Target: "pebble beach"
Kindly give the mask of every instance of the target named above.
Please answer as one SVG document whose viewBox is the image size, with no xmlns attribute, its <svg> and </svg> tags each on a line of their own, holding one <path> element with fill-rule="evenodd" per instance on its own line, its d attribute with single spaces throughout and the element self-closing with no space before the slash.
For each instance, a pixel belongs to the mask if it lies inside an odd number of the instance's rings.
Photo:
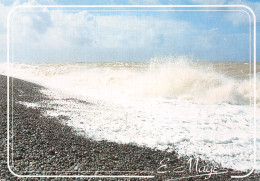
<svg viewBox="0 0 260 181">
<path fill-rule="evenodd" d="M 228 172 L 224 174 L 209 175 L 208 178 L 204 176 L 190 177 L 192 174 L 187 171 L 177 175 L 171 170 L 188 165 L 187 164 L 188 157 L 179 157 L 177 153 L 173 151 L 169 152 L 139 146 L 132 144 L 120 144 L 104 140 L 102 141 L 97 141 L 81 136 L 72 128 L 64 124 L 62 120 L 66 120 L 68 118 L 60 116 L 59 118 L 48 116 L 44 114 L 46 108 L 42 107 L 31 108 L 18 103 L 22 101 L 33 103 L 41 102 L 48 99 L 39 91 L 45 88 L 38 85 L 17 79 L 10 79 L 10 108 L 10 166 L 13 172 L 19 175 L 29 175 L 33 176 L 42 175 L 48 175 L 53 177 L 47 178 L 20 178 L 20 180 L 36 180 L 34 179 L 45 180 L 53 179 L 62 180 L 74 180 L 74 178 L 65 178 L 71 176 L 79 175 L 84 176 L 95 175 L 97 180 L 104 180 L 103 176 L 107 176 L 109 180 L 170 180 L 176 178 L 184 178 L 181 180 L 198 180 L 206 178 L 210 180 L 231 180 L 230 176 L 235 174 L 240 175 L 244 173 L 235 172 L 231 169 L 217 167 Z M 0 136 L 1 143 L 0 146 L 1 150 L 0 159 L 0 178 L 3 180 L 18 180 L 18 178 L 10 173 L 7 167 L 6 151 L 7 145 L 7 128 L 7 101 L 6 96 L 7 84 L 6 86 L 7 78 L 4 76 L 0 76 L 0 95 L 1 107 L 0 115 L 1 119 Z M 252 174 L 251 176 L 243 180 L 260 180 L 259 174 Z M 200 164 L 214 165 L 216 163 L 210 163 L 205 160 L 200 160 Z M 77 180 L 87 180 L 91 178 L 75 178 Z M 58 175 L 64 175 L 64 178 L 55 178 Z M 151 178 L 147 178 L 143 176 L 151 176 Z M 135 178 L 128 178 L 132 176 Z"/>
</svg>

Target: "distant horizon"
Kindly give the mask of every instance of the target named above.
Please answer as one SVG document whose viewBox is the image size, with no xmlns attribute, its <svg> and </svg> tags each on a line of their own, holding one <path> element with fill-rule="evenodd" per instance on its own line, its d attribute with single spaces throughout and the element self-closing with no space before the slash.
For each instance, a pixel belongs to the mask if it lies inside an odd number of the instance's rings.
<svg viewBox="0 0 260 181">
<path fill-rule="evenodd" d="M 200 59 L 193 56 L 187 55 L 166 55 L 162 56 L 155 56 L 148 59 L 142 60 L 103 60 L 90 60 L 92 59 L 79 61 L 77 60 L 61 60 L 51 61 L 53 60 L 37 61 L 39 60 L 33 61 L 28 60 L 20 61 L 16 61 L 12 63 L 16 63 L 55 63 L 94 63 L 107 63 L 111 62 L 117 63 L 115 62 L 124 63 L 147 63 L 151 62 L 152 59 L 156 57 L 162 58 L 169 57 L 173 57 L 175 58 L 180 57 L 184 57 L 188 59 L 193 62 L 232 62 L 244 63 L 248 63 L 251 61 L 249 60 L 212 60 Z M 260 60 L 256 60 L 256 62 L 260 62 Z M 251 60 L 252 63 L 255 61 Z M 7 61 L 3 61 L 3 63 L 5 62 Z M 166 60 L 165 62 L 167 62 Z M 10 62 L 11 64 L 11 61 Z"/>
<path fill-rule="evenodd" d="M 63 60 L 59 61 L 21 61 L 11 62 L 11 61 L 8 63 L 149 63 L 152 61 L 74 61 Z M 200 62 L 213 63 L 217 62 L 224 63 L 249 63 L 251 62 L 249 61 L 239 60 L 235 61 L 223 60 L 210 61 L 202 60 L 193 60 L 190 62 Z M 6 63 L 6 61 L 1 61 L 1 63 Z M 259 63 L 260 61 L 256 61 L 256 63 Z M 254 62 L 252 61 L 251 61 L 252 64 Z"/>
</svg>

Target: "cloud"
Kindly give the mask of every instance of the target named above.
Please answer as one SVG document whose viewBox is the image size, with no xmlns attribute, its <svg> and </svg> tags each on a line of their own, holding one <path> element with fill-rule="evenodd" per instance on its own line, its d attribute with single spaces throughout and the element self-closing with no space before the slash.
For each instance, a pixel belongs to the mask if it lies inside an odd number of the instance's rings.
<svg viewBox="0 0 260 181">
<path fill-rule="evenodd" d="M 94 19 L 93 15 L 90 14 L 85 11 L 74 13 L 65 13 L 61 11 L 53 11 L 55 12 L 50 12 L 52 21 L 54 25 L 49 31 L 46 38 L 53 35 L 59 35 L 59 39 L 64 39 L 69 44 L 74 44 L 82 46 L 85 45 L 89 45 L 93 44 L 94 40 L 94 32 L 97 26 L 96 22 Z"/>
<path fill-rule="evenodd" d="M 159 19 L 155 17 L 149 16 L 97 16 L 97 21 L 100 26 L 100 36 L 99 36 L 103 43 L 103 46 L 107 47 L 108 46 L 113 46 L 120 47 L 124 46 L 131 47 L 129 46 L 141 47 L 145 47 L 152 46 L 155 44 L 159 44 L 161 45 L 164 41 L 164 37 L 168 35 L 174 34 L 176 36 L 188 30 L 190 25 L 187 22 L 178 20 L 163 19 Z"/>
<path fill-rule="evenodd" d="M 192 29 L 186 21 L 171 19 L 160 18 L 146 15 L 138 16 L 136 14 L 128 15 L 108 14 L 110 15 L 102 14 L 96 15 L 86 11 L 72 12 L 68 12 L 60 10 L 50 10 L 52 11 L 43 10 L 43 12 L 29 13 L 19 13 L 14 20 L 14 46 L 16 54 L 15 57 L 23 57 L 23 59 L 30 56 L 30 51 L 24 51 L 25 48 L 32 51 L 36 54 L 37 51 L 40 56 L 45 51 L 44 56 L 52 57 L 51 51 L 57 58 L 57 53 L 61 49 L 67 50 L 67 53 L 71 53 L 70 58 L 76 51 L 85 55 L 79 55 L 78 62 L 82 56 L 97 56 L 93 54 L 101 54 L 110 50 L 112 54 L 116 52 L 122 52 L 135 51 L 134 54 L 142 54 L 142 50 L 160 49 L 172 43 L 171 40 L 178 38 L 190 29 Z M 23 49 L 19 48 L 21 47 L 26 47 Z M 56 54 L 53 50 L 57 50 Z"/>
<path fill-rule="evenodd" d="M 28 0 L 30 1 L 24 0 L 17 0 L 15 1 L 6 1 L 0 2 L 0 48 L 1 46 L 0 51 L 1 56 L 0 57 L 0 61 L 6 61 L 6 55 L 7 49 L 6 49 L 7 29 L 7 17 L 10 10 L 14 7 L 18 5 L 23 5 L 21 4 L 28 5 L 36 5 L 40 4 L 36 1 L 34 0 Z M 32 28 L 34 28 L 40 32 L 44 33 L 47 29 L 48 25 L 49 26 L 47 22 L 41 18 L 48 18 L 45 13 L 45 15 L 37 14 L 39 15 L 33 17 L 36 19 L 30 19 L 30 22 L 28 22 L 28 26 Z M 39 21 L 39 20 L 43 22 L 40 24 L 35 23 Z M 51 2 L 52 0 L 48 1 L 44 1 L 47 2 Z M 47 23 L 47 24 L 42 23 L 45 22 Z"/>
<path fill-rule="evenodd" d="M 46 32 L 51 25 L 52 27 L 52 23 L 50 15 L 47 11 L 41 11 L 39 12 L 28 12 L 18 13 L 18 15 L 15 15 L 19 18 L 16 18 L 20 21 L 23 21 L 23 26 L 25 26 L 36 31 L 41 34 Z M 20 16 L 20 18 L 18 17 Z"/>
<path fill-rule="evenodd" d="M 216 58 L 220 60 L 221 56 L 228 55 L 230 59 L 235 57 L 236 48 L 230 48 L 234 42 L 238 43 L 240 40 L 239 36 L 233 35 L 235 38 L 226 38 L 225 42 L 221 32 L 224 27 L 219 26 L 215 27 L 202 28 L 195 23 L 174 18 L 174 16 L 168 17 L 164 17 L 153 14 L 137 13 L 114 12 L 110 13 L 104 12 L 78 11 L 74 12 L 58 10 L 43 10 L 43 13 L 38 12 L 30 14 L 19 14 L 13 23 L 16 24 L 14 35 L 14 46 L 15 52 L 14 59 L 21 61 L 112 61 L 125 61 L 129 60 L 142 61 L 148 60 L 155 55 L 182 54 L 190 54 L 194 53 L 198 56 L 212 59 Z M 230 49 L 229 54 L 225 50 Z M 211 51 L 211 55 L 207 54 Z M 244 48 L 244 45 L 239 46 Z"/>
<path fill-rule="evenodd" d="M 10 7 L 2 5 L 1 3 L 0 5 L 0 32 L 4 32 L 6 29 L 6 25 L 7 15 L 10 9 Z"/>
<path fill-rule="evenodd" d="M 235 29 L 232 29 L 233 36 L 226 35 L 225 29 L 224 25 L 211 23 L 202 16 L 197 15 L 190 20 L 183 16 L 177 16 L 182 14 L 170 14 L 161 13 L 119 12 L 109 12 L 76 11 L 50 10 L 42 8 L 40 11 L 24 12 L 18 13 L 14 20 L 14 61 L 83 61 L 87 60 L 92 61 L 101 61 L 117 60 L 121 61 L 126 60 L 144 61 L 155 55 L 180 54 L 187 54 L 194 53 L 199 57 L 207 58 L 209 52 L 220 60 L 221 56 L 225 58 L 230 58 L 239 57 L 241 53 L 234 54 L 236 47 L 244 47 L 240 41 L 239 36 L 236 36 Z M 240 18 L 236 13 L 223 17 L 237 26 L 242 25 L 241 18 L 246 15 L 242 14 Z M 5 32 L 0 33 L 1 46 L 6 47 L 6 37 Z M 11 7 L 0 5 L 0 9 L 5 9 L 6 15 Z M 4 26 L 5 18 L 0 21 L 0 26 Z M 226 53 L 224 47 L 230 49 L 230 53 Z M 218 16 L 221 20 L 216 23 L 222 22 L 223 16 Z M 37 3 L 35 0 L 28 3 Z M 2 50 L 4 55 L 6 50 Z M 231 25 L 231 23 L 225 22 Z"/>
</svg>

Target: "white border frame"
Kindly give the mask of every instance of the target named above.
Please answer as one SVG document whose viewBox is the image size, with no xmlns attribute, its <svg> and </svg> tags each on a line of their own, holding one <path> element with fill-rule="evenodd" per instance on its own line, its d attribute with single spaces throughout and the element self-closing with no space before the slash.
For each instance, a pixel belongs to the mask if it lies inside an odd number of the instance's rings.
<svg viewBox="0 0 260 181">
<path fill-rule="evenodd" d="M 17 174 L 11 169 L 10 164 L 10 132 L 9 134 L 10 125 L 9 127 L 10 122 L 9 118 L 10 114 L 9 105 L 10 98 L 9 91 L 9 73 L 10 51 L 10 20 L 11 16 L 14 12 L 20 8 L 110 8 L 168 8 L 191 8 L 195 7 L 200 8 L 226 8 L 230 7 L 237 8 L 244 8 L 248 10 L 253 17 L 253 27 L 254 25 L 253 34 L 254 38 L 253 47 L 253 59 L 254 65 L 253 69 L 254 77 L 254 85 L 253 89 L 254 95 L 254 102 L 253 100 L 254 108 L 254 124 L 253 128 L 254 134 L 253 132 L 254 138 L 254 162 L 252 170 L 248 174 L 240 176 L 231 176 L 231 178 L 243 178 L 247 177 L 253 173 L 255 169 L 256 165 L 256 17 L 254 11 L 249 7 L 245 5 L 25 5 L 17 6 L 11 9 L 8 14 L 7 19 L 7 166 L 10 172 L 15 176 L 21 178 L 154 178 L 154 176 L 142 176 L 130 175 L 126 176 L 120 175 L 115 175 L 111 176 L 107 175 L 60 175 L 21 175 Z M 250 16 L 248 12 L 244 11 Z M 183 178 L 178 178 L 181 179 Z"/>
</svg>

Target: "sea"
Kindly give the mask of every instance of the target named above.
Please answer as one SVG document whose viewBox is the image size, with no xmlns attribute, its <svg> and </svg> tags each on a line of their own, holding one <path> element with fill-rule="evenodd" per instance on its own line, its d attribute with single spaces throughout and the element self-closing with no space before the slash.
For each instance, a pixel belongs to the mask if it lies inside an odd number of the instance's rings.
<svg viewBox="0 0 260 181">
<path fill-rule="evenodd" d="M 176 150 L 179 156 L 193 156 L 215 162 L 224 167 L 242 171 L 247 171 L 253 169 L 260 170 L 260 88 L 260 62 L 256 62 L 256 78 L 253 73 L 253 63 L 247 62 L 212 62 L 192 59 L 185 56 L 167 56 L 163 57 L 154 57 L 148 62 L 73 62 L 9 63 L 9 76 L 18 78 L 41 85 L 47 88 L 40 91 L 51 99 L 36 103 L 26 101 L 18 103 L 31 107 L 41 107 L 45 105 L 48 109 L 43 113 L 48 116 L 59 117 L 64 116 L 68 119 L 62 122 L 72 127 L 81 135 L 96 140 L 106 140 L 121 143 L 127 143 L 162 150 L 171 151 Z M 7 75 L 7 63 L 0 63 L 0 74 Z M 253 93 L 256 86 L 256 94 Z M 255 127 L 257 132 L 254 132 Z"/>
</svg>

